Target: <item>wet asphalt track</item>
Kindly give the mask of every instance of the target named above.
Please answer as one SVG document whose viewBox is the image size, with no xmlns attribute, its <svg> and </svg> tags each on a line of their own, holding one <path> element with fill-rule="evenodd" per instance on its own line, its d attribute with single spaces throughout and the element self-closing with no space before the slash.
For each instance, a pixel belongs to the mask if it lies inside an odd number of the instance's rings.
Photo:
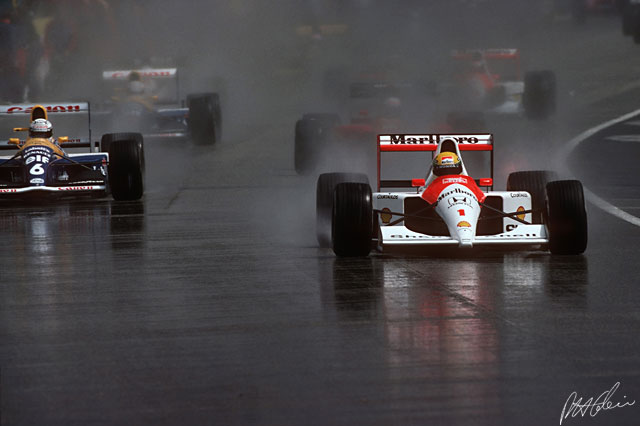
<svg viewBox="0 0 640 426">
<path fill-rule="evenodd" d="M 0 349 L 2 425 L 179 424 L 364 425 L 558 425 L 563 405 L 573 390 L 586 400 L 620 384 L 612 402 L 640 401 L 640 301 L 638 249 L 640 229 L 589 205 L 590 244 L 584 257 L 560 257 L 538 252 L 510 253 L 475 253 L 459 258 L 375 255 L 365 259 L 336 259 L 331 251 L 314 247 L 313 178 L 295 177 L 291 168 L 292 124 L 299 111 L 284 108 L 282 118 L 242 129 L 212 149 L 185 144 L 147 143 L 148 192 L 140 204 L 88 200 L 39 205 L 0 205 Z M 564 105 L 563 118 L 546 124 L 502 123 L 496 129 L 497 144 L 509 139 L 496 161 L 516 167 L 542 168 L 532 152 L 557 150 L 559 143 L 589 127 L 638 108 L 638 89 L 627 85 L 635 80 L 620 68 L 638 68 L 640 55 L 624 63 L 595 61 L 601 73 L 625 75 L 628 81 L 589 78 L 597 69 L 566 66 L 578 80 L 563 83 L 575 92 Z M 637 143 L 595 140 L 580 144 L 570 171 L 611 202 L 639 207 L 638 168 L 630 165 L 595 178 L 592 172 L 608 159 L 617 164 L 637 156 Z M 594 53 L 604 56 L 639 54 L 612 22 L 590 23 L 598 30 Z M 565 420 L 568 425 L 639 425 L 640 403 L 633 406 Z M 585 33 L 574 34 L 567 44 L 579 44 Z M 585 155 L 592 148 L 605 146 L 596 157 Z"/>
</svg>

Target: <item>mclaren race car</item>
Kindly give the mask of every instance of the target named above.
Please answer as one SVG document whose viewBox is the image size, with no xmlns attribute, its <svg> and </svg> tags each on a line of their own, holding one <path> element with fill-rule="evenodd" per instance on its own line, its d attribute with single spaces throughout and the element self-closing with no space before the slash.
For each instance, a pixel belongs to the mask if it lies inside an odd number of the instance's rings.
<svg viewBox="0 0 640 426">
<path fill-rule="evenodd" d="M 110 192 L 115 200 L 136 200 L 142 197 L 144 189 L 144 155 L 142 134 L 134 133 L 117 133 L 103 135 L 102 140 L 108 142 L 108 149 L 99 152 L 97 143 L 92 143 L 89 122 L 89 103 L 59 103 L 47 106 L 18 105 L 0 106 L 0 121 L 6 124 L 19 120 L 24 123 L 30 118 L 29 127 L 13 129 L 19 132 L 30 132 L 26 138 L 12 138 L 0 142 L 0 149 L 14 151 L 11 155 L 0 157 L 0 199 L 37 199 L 49 197 L 89 196 L 98 197 L 107 196 Z M 71 130 L 80 137 L 53 137 L 53 126 L 48 117 L 56 117 L 56 127 L 65 131 Z M 85 153 L 67 153 L 66 149 L 89 148 Z M 79 126 L 78 119 L 86 124 Z M 84 127 L 88 132 L 79 130 Z"/>
<path fill-rule="evenodd" d="M 222 131 L 222 123 L 220 101 L 217 93 L 209 93 L 191 94 L 181 101 L 177 68 L 143 68 L 132 70 L 116 70 L 104 71 L 102 75 L 103 85 L 106 91 L 105 96 L 108 100 L 100 103 L 94 103 L 93 114 L 99 130 L 112 129 L 118 131 L 134 129 L 144 134 L 145 138 L 162 138 L 189 137 L 197 144 L 211 144 L 221 139 Z"/>
<path fill-rule="evenodd" d="M 448 246 L 462 249 L 486 246 L 510 246 L 547 249 L 554 254 L 581 254 L 587 247 L 587 219 L 582 184 L 576 180 L 555 180 L 554 173 L 547 171 L 527 171 L 510 173 L 505 191 L 493 191 L 493 138 L 491 134 L 452 134 L 408 135 L 388 134 L 378 136 L 378 171 L 377 192 L 372 192 L 366 175 L 338 173 L 320 174 L 317 186 L 317 214 L 318 238 L 321 246 L 331 246 L 338 256 L 366 256 L 374 246 L 379 252 L 404 247 L 437 247 Z M 395 173 L 406 172 L 410 164 L 428 164 L 433 163 L 425 179 L 382 179 L 381 167 L 397 168 Z M 489 177 L 473 180 L 462 158 L 462 154 L 481 156 L 490 171 Z M 384 161 L 383 154 L 391 155 L 391 161 Z M 398 155 L 409 156 L 401 162 Z M 483 161 L 472 164 L 482 166 Z"/>
</svg>

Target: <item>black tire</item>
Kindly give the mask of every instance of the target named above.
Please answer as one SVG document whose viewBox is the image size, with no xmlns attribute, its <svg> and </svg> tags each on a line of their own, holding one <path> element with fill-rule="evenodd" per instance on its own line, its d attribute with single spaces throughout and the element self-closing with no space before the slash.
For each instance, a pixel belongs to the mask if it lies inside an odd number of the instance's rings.
<svg viewBox="0 0 640 426">
<path fill-rule="evenodd" d="M 349 182 L 366 183 L 368 186 L 368 179 L 365 174 L 355 173 L 324 173 L 319 176 L 317 181 L 316 200 L 316 227 L 317 239 L 320 247 L 327 248 L 332 246 L 331 233 L 332 214 L 334 190 L 339 183 Z"/>
<path fill-rule="evenodd" d="M 373 213 L 372 208 L 372 192 L 369 184 L 361 183 L 347 182 L 338 184 L 335 189 L 332 213 L 332 245 L 334 253 L 340 257 L 367 256 L 371 250 Z"/>
<path fill-rule="evenodd" d="M 340 124 L 340 118 L 335 114 L 305 114 L 302 119 L 297 121 L 295 127 L 294 166 L 297 173 L 302 175 L 307 174 L 314 170 L 318 160 L 318 157 L 329 137 L 333 128 Z"/>
<path fill-rule="evenodd" d="M 547 213 L 546 218 L 549 235 L 549 248 L 552 254 L 567 255 L 578 255 L 585 251 L 588 239 L 587 218 L 582 184 L 576 180 L 551 181 L 547 185 Z"/>
<path fill-rule="evenodd" d="M 546 119 L 555 114 L 557 101 L 556 78 L 554 71 L 545 70 L 543 71 L 526 72 L 524 81 L 525 85 L 523 97 L 523 106 L 526 117 L 531 119 L 538 120 Z"/>
<path fill-rule="evenodd" d="M 145 165 L 143 139 L 141 134 L 135 134 L 121 133 L 123 134 L 111 134 L 108 145 L 109 161 L 108 170 L 109 184 L 113 198 L 118 201 L 123 200 L 137 200 L 141 198 L 144 192 L 144 179 Z M 124 135 L 128 137 L 118 137 L 119 135 Z"/>
<path fill-rule="evenodd" d="M 552 171 L 522 171 L 510 173 L 508 177 L 506 191 L 526 191 L 532 196 L 532 209 L 537 211 L 532 214 L 532 224 L 542 224 L 546 205 L 546 186 L 548 182 L 557 179 L 557 174 Z"/>
<path fill-rule="evenodd" d="M 201 94 L 192 94 L 187 96 L 187 105 L 189 110 L 188 125 L 193 140 L 196 144 L 203 145 L 210 145 L 220 140 L 222 135 L 222 124 L 221 126 L 222 117 L 219 96 L 217 93 L 203 93 Z"/>
</svg>

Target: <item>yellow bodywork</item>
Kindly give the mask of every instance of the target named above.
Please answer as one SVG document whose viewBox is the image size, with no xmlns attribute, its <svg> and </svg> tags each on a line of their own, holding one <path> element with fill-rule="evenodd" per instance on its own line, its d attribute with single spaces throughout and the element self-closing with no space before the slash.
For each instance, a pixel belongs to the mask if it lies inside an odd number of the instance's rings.
<svg viewBox="0 0 640 426">
<path fill-rule="evenodd" d="M 44 146 L 49 148 L 53 150 L 54 154 L 64 159 L 65 154 L 59 146 L 53 142 L 48 139 L 40 138 L 30 138 L 20 147 L 20 151 L 30 146 Z"/>
</svg>

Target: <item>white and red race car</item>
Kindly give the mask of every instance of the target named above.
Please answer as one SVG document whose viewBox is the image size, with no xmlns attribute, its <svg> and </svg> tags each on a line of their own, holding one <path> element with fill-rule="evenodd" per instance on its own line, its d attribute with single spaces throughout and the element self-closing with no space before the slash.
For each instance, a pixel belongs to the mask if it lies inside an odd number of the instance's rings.
<svg viewBox="0 0 640 426">
<path fill-rule="evenodd" d="M 489 134 L 425 134 L 421 135 L 387 134 L 378 136 L 378 168 L 377 191 L 373 193 L 366 176 L 361 174 L 331 173 L 320 175 L 317 188 L 317 213 L 318 237 L 321 246 L 331 246 L 338 256 L 367 256 L 372 248 L 382 251 L 405 247 L 449 246 L 463 248 L 482 246 L 516 246 L 549 250 L 554 254 L 582 254 L 587 246 L 587 219 L 582 184 L 576 180 L 556 180 L 553 171 L 527 171 L 510 173 L 506 191 L 493 191 L 493 136 Z M 427 164 L 441 153 L 451 153 L 460 159 L 460 167 L 456 173 L 436 176 L 432 166 L 425 179 L 382 179 L 382 169 L 386 166 L 402 171 L 412 160 L 399 161 L 398 154 L 409 155 L 415 161 L 417 156 L 422 156 L 417 164 Z M 476 180 L 470 176 L 462 159 L 462 153 L 484 156 L 490 172 L 488 177 Z M 385 161 L 382 154 L 391 154 L 391 161 Z"/>
</svg>

